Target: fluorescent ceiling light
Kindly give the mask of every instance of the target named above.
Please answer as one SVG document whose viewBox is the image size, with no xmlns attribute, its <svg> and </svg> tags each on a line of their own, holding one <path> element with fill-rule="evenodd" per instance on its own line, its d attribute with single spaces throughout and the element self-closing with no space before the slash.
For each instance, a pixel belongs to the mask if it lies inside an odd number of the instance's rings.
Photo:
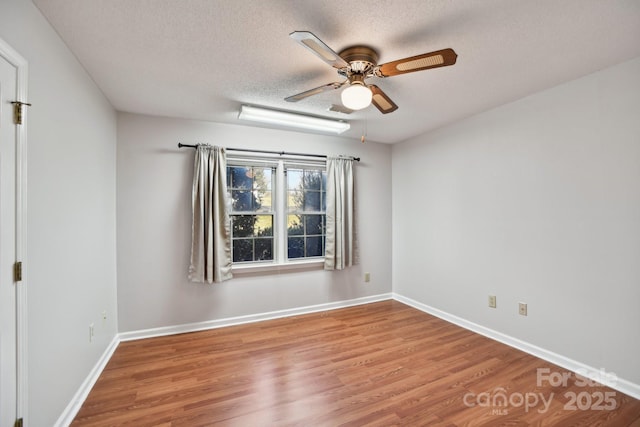
<svg viewBox="0 0 640 427">
<path fill-rule="evenodd" d="M 350 129 L 350 124 L 347 122 L 321 118 L 285 112 L 242 105 L 238 119 L 277 125 L 281 125 L 303 129 L 334 133 L 340 134 Z"/>
</svg>

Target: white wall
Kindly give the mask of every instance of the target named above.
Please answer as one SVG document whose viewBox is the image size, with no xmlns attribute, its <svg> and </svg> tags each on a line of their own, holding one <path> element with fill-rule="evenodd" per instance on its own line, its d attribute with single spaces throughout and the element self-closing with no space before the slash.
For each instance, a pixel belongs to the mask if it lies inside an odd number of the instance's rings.
<svg viewBox="0 0 640 427">
<path fill-rule="evenodd" d="M 122 113 L 118 116 L 117 191 L 118 239 L 118 300 L 120 331 L 124 332 L 227 318 L 339 301 L 391 292 L 391 148 L 387 145 L 354 141 L 333 137 L 205 122 L 153 117 Z M 353 268 L 337 272 L 327 272 L 320 270 L 237 277 L 221 284 L 206 285 L 189 282 L 186 277 L 189 263 L 191 231 L 191 189 L 194 153 L 193 149 L 177 149 L 178 141 L 186 143 L 204 142 L 229 147 L 359 156 L 362 160 L 355 168 L 361 264 Z M 364 271 L 371 273 L 371 283 L 363 283 Z"/>
<path fill-rule="evenodd" d="M 597 368 L 601 368 L 640 385 L 640 309 L 640 62 L 639 58 L 484 113 L 393 147 L 393 292 Z M 528 317 L 518 316 L 517 302 L 528 302 Z M 488 294 L 497 295 L 498 309 L 487 308 Z"/>
<path fill-rule="evenodd" d="M 0 36 L 29 61 L 28 101 L 34 105 L 28 111 L 27 250 L 25 265 L 28 305 L 28 412 L 26 421 L 33 427 L 53 425 L 116 334 L 115 193 L 115 162 L 116 114 L 77 61 L 32 3 L 24 0 L 1 0 L 0 5 Z M 88 341 L 88 324 L 94 322 L 96 335 L 93 344 Z M 103 323 L 100 316 L 103 310 L 107 311 L 107 320 Z"/>
</svg>

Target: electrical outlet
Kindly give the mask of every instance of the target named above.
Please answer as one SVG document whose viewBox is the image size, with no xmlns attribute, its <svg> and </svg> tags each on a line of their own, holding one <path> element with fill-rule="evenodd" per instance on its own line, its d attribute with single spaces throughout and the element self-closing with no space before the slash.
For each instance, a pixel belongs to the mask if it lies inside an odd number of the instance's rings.
<svg viewBox="0 0 640 427">
<path fill-rule="evenodd" d="M 102 311 L 102 316 L 103 324 L 106 323 L 107 317 L 107 311 L 105 310 Z"/>
<path fill-rule="evenodd" d="M 364 275 L 364 280 L 366 283 L 370 282 L 370 273 L 368 272 L 367 271 Z"/>
<path fill-rule="evenodd" d="M 94 333 L 94 325 L 92 322 L 89 326 L 89 342 L 91 343 L 93 341 Z"/>
<path fill-rule="evenodd" d="M 488 300 L 488 306 L 491 308 L 495 308 L 497 307 L 496 300 L 496 296 L 494 295 L 489 295 Z"/>
<path fill-rule="evenodd" d="M 519 314 L 523 316 L 527 316 L 527 304 L 525 303 L 519 303 Z"/>
</svg>

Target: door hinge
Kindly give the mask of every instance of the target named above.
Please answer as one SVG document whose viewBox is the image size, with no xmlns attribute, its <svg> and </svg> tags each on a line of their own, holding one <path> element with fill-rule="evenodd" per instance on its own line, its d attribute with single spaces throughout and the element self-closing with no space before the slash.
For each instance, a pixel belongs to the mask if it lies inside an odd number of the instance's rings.
<svg viewBox="0 0 640 427">
<path fill-rule="evenodd" d="M 23 123 L 23 116 L 22 107 L 23 105 L 30 106 L 31 106 L 31 104 L 18 101 L 14 101 L 10 103 L 13 104 L 14 108 L 14 123 L 18 125 L 24 124 Z"/>
<path fill-rule="evenodd" d="M 14 427 L 23 427 L 23 418 L 18 418 L 20 419 L 16 419 L 15 424 L 14 422 Z"/>
<path fill-rule="evenodd" d="M 22 281 L 22 262 L 15 262 L 14 265 L 14 282 L 18 282 Z"/>
</svg>

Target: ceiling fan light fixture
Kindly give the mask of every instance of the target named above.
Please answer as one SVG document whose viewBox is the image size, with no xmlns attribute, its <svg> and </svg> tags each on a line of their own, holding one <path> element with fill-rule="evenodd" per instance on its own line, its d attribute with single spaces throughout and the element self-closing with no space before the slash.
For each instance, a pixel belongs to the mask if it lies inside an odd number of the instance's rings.
<svg viewBox="0 0 640 427">
<path fill-rule="evenodd" d="M 370 106 L 372 99 L 372 93 L 370 89 L 360 82 L 354 82 L 341 92 L 341 99 L 344 106 L 352 110 L 360 110 Z"/>
</svg>

